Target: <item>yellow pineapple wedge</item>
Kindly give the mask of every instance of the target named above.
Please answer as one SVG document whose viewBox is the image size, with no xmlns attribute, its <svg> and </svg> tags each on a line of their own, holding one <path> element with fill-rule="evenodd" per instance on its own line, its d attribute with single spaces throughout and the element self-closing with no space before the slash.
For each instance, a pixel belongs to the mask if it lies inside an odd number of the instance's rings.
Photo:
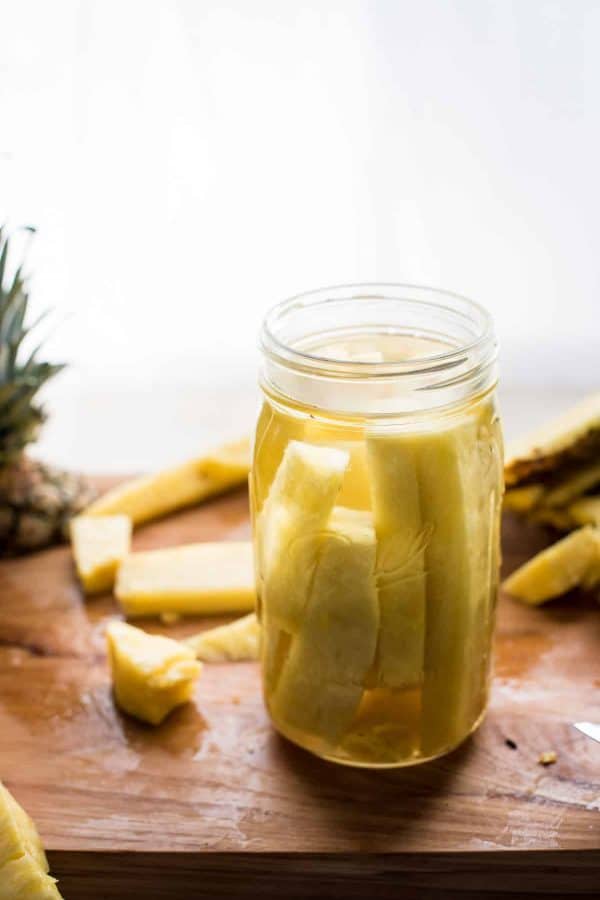
<svg viewBox="0 0 600 900">
<path fill-rule="evenodd" d="M 70 532 L 72 546 L 77 572 L 85 592 L 89 594 L 110 590 L 114 583 L 117 569 L 130 550 L 131 540 L 131 521 L 127 515 L 113 515 L 100 517 L 88 516 L 78 516 L 71 521 Z"/>
<path fill-rule="evenodd" d="M 192 648 L 197 658 L 205 662 L 257 660 L 259 655 L 260 627 L 255 612 L 250 614 L 225 625 L 210 629 L 186 639 L 185 643 Z"/>
<path fill-rule="evenodd" d="M 326 525 L 340 490 L 344 474 L 349 462 L 349 453 L 332 448 L 312 445 L 292 440 L 288 445 L 257 522 L 259 545 L 258 563 L 263 584 L 264 603 L 269 615 L 288 631 L 293 631 L 300 626 L 319 546 L 319 536 Z"/>
<path fill-rule="evenodd" d="M 591 587 L 600 580 L 600 530 L 591 526 L 586 526 L 575 531 L 538 554 L 514 572 L 505 580 L 503 587 L 508 593 L 532 605 L 537 605 L 562 594 L 578 586 Z"/>
<path fill-rule="evenodd" d="M 394 688 L 419 684 L 423 678 L 425 627 L 425 547 L 430 529 L 425 528 L 421 514 L 415 452 L 410 436 L 396 435 L 392 437 L 374 436 L 367 439 L 367 453 L 376 533 L 378 545 L 377 576 L 381 624 L 375 671 L 375 684 Z"/>
<path fill-rule="evenodd" d="M 375 581 L 376 541 L 370 513 L 336 506 L 321 538 L 320 551 L 301 628 L 294 636 L 280 676 L 277 688 L 271 700 L 276 719 L 291 728 L 310 733 L 332 744 L 336 745 L 353 719 L 361 699 L 367 675 L 374 662 L 379 626 L 379 608 Z"/>
<path fill-rule="evenodd" d="M 112 622 L 107 629 L 107 639 L 115 699 L 119 707 L 125 712 L 145 722 L 157 725 L 176 707 L 190 700 L 197 680 L 202 670 L 202 664 L 196 660 L 192 649 L 172 639 L 158 635 L 150 635 L 140 629 L 122 622 Z"/>
<path fill-rule="evenodd" d="M 117 514 L 127 514 L 135 525 L 157 518 L 184 507 L 192 505 L 245 483 L 250 469 L 250 447 L 248 439 L 226 445 L 205 456 L 191 460 L 175 467 L 129 481 L 109 491 L 88 507 L 84 513 L 88 516 L 101 516 Z"/>
<path fill-rule="evenodd" d="M 593 495 L 595 496 L 583 497 L 569 505 L 568 512 L 574 522 L 580 525 L 592 524 L 600 528 L 600 495 Z"/>
<path fill-rule="evenodd" d="M 61 896 L 56 886 L 56 881 L 48 873 L 48 865 L 44 851 L 34 823 L 0 781 L 0 900 L 61 900 Z"/>
<path fill-rule="evenodd" d="M 184 615 L 204 615 L 250 611 L 254 609 L 256 596 L 252 544 L 247 542 L 206 542 L 128 555 L 118 570 L 115 593 L 127 617 L 149 616 L 173 613 Z"/>
</svg>

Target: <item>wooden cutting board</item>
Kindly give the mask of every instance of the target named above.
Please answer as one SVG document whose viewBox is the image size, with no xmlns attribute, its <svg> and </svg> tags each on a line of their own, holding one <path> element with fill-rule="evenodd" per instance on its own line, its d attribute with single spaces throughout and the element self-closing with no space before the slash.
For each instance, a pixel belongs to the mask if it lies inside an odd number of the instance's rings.
<svg viewBox="0 0 600 900">
<path fill-rule="evenodd" d="M 580 734 L 569 724 L 579 719 L 600 720 L 600 610 L 594 597 L 574 594 L 540 609 L 529 609 L 503 596 L 500 601 L 496 646 L 496 675 L 489 715 L 477 734 L 451 755 L 436 762 L 404 770 L 373 772 L 325 764 L 275 735 L 262 706 L 257 664 L 206 665 L 194 702 L 176 712 L 156 730 L 122 716 L 113 705 L 104 649 L 103 626 L 119 610 L 110 596 L 85 601 L 75 580 L 68 548 L 58 548 L 0 565 L 0 777 L 37 822 L 66 900 L 195 897 L 320 897 L 487 898 L 600 895 L 600 746 Z M 134 537 L 136 550 L 206 539 L 240 539 L 249 535 L 247 495 L 239 492 L 139 530 Z M 548 536 L 507 520 L 504 531 L 505 573 L 547 542 Z M 205 620 L 168 628 L 149 621 L 148 629 L 182 637 L 210 624 Z M 556 750 L 558 763 L 545 769 L 537 762 L 540 752 Z"/>
</svg>

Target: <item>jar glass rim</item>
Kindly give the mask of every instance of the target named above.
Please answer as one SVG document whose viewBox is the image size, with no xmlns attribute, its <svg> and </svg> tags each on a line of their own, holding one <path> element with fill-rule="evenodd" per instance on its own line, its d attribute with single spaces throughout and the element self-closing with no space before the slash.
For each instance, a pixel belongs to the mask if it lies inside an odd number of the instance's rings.
<svg viewBox="0 0 600 900">
<path fill-rule="evenodd" d="M 386 377 L 405 374 L 410 375 L 453 368 L 467 357 L 481 352 L 487 357 L 486 347 L 493 351 L 495 340 L 492 317 L 483 305 L 455 292 L 419 284 L 387 282 L 361 282 L 335 285 L 297 294 L 272 306 L 265 315 L 260 335 L 260 346 L 263 353 L 280 363 L 314 371 L 324 371 L 341 376 L 376 376 L 383 373 Z M 420 306 L 425 314 L 427 306 L 432 311 L 464 319 L 475 330 L 470 339 L 452 345 L 440 352 L 426 353 L 415 358 L 395 360 L 350 360 L 308 351 L 278 336 L 278 329 L 293 312 L 313 311 L 349 301 L 359 304 L 374 301 Z"/>
</svg>

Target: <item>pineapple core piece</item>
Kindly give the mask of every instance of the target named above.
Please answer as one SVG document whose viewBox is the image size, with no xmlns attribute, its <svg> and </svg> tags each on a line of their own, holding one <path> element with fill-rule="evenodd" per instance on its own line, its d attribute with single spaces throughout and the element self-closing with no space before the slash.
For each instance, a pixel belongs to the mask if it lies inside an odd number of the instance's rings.
<svg viewBox="0 0 600 900">
<path fill-rule="evenodd" d="M 250 469 L 250 449 L 248 439 L 225 445 L 206 456 L 188 461 L 178 466 L 126 482 L 103 495 L 86 509 L 86 516 L 101 516 L 121 513 L 129 516 L 134 525 L 162 516 L 173 511 L 196 503 L 245 483 Z"/>
<path fill-rule="evenodd" d="M 79 516 L 73 519 L 70 526 L 71 539 L 76 568 L 85 592 L 89 594 L 105 591 L 112 588 L 118 567 L 130 550 L 131 536 L 131 521 L 125 514 L 99 517 Z"/>
<path fill-rule="evenodd" d="M 130 554 L 118 570 L 115 593 L 127 617 L 158 615 L 168 613 L 203 615 L 251 611 L 255 605 L 255 585 L 252 546 L 250 542 L 206 542 L 159 550 Z"/>
<path fill-rule="evenodd" d="M 392 688 L 419 684 L 423 678 L 426 598 L 424 550 L 430 530 L 422 520 L 415 448 L 409 435 L 397 435 L 392 437 L 370 437 L 367 441 L 367 453 L 378 547 L 377 575 L 381 620 L 381 626 L 376 664 L 375 680 L 378 685 Z"/>
<path fill-rule="evenodd" d="M 589 525 L 575 531 L 535 556 L 512 574 L 503 584 L 504 589 L 510 594 L 530 604 L 535 605 L 560 595 L 578 586 L 591 587 L 600 581 L 600 530 Z"/>
<path fill-rule="evenodd" d="M 56 886 L 56 881 L 48 873 L 48 866 L 45 854 L 34 823 L 0 781 L 0 900 L 61 900 L 61 896 Z"/>
<path fill-rule="evenodd" d="M 208 630 L 186 639 L 185 643 L 191 647 L 198 659 L 208 662 L 255 660 L 259 658 L 260 627 L 255 612 L 250 614 L 225 625 Z"/>
<path fill-rule="evenodd" d="M 292 440 L 287 447 L 257 522 L 259 541 L 259 567 L 263 585 L 263 597 L 267 614 L 291 632 L 300 627 L 309 587 L 316 563 L 320 532 L 325 528 L 341 487 L 344 474 L 349 462 L 349 453 L 328 447 L 320 447 Z"/>
<path fill-rule="evenodd" d="M 320 539 L 320 550 L 301 628 L 294 636 L 274 694 L 271 700 L 275 717 L 285 725 L 317 736 L 334 745 L 338 743 L 354 717 L 362 696 L 364 685 L 375 658 L 379 625 L 379 608 L 375 580 L 376 540 L 370 513 L 336 506 Z"/>
<path fill-rule="evenodd" d="M 107 638 L 115 697 L 118 705 L 125 712 L 143 721 L 157 726 L 176 707 L 191 699 L 195 685 L 203 665 L 196 661 L 192 649 L 172 639 L 158 635 L 150 635 L 139 629 L 122 622 L 112 622 L 107 629 Z"/>
</svg>

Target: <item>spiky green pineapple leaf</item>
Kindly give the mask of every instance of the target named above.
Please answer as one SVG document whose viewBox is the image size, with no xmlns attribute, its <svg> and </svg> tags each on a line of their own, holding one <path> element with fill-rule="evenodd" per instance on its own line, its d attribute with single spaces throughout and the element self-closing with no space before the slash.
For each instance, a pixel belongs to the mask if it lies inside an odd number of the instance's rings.
<svg viewBox="0 0 600 900">
<path fill-rule="evenodd" d="M 7 266 L 10 256 L 10 239 L 5 227 L 0 227 L 0 466 L 18 457 L 28 443 L 35 440 L 39 427 L 45 419 L 43 408 L 34 401 L 40 388 L 64 367 L 60 364 L 38 361 L 39 344 L 23 359 L 24 343 L 33 330 L 40 322 L 44 314 L 29 324 L 27 320 L 29 301 L 26 278 L 22 260 L 10 278 L 7 274 Z M 35 230 L 27 226 L 26 230 L 33 234 Z"/>
</svg>

